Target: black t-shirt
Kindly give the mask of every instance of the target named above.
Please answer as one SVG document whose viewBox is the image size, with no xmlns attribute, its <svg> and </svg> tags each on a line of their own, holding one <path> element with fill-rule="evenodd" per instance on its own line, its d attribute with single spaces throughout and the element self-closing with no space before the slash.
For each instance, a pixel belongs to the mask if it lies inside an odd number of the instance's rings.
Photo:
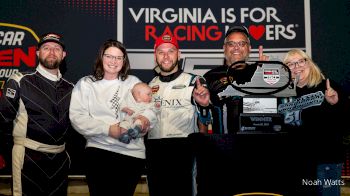
<svg viewBox="0 0 350 196">
<path fill-rule="evenodd" d="M 285 124 L 289 127 L 289 132 L 292 138 L 292 144 L 296 152 L 301 158 L 309 162 L 323 163 L 332 162 L 342 162 L 344 155 L 343 151 L 344 119 L 344 98 L 338 86 L 333 82 L 331 82 L 331 87 L 337 90 L 339 97 L 339 101 L 336 105 L 331 105 L 325 100 L 326 80 L 323 80 L 320 84 L 315 87 L 307 88 L 309 87 L 297 88 L 297 97 L 288 98 L 288 101 L 282 97 L 282 103 L 279 104 L 278 111 L 284 115 Z"/>
</svg>

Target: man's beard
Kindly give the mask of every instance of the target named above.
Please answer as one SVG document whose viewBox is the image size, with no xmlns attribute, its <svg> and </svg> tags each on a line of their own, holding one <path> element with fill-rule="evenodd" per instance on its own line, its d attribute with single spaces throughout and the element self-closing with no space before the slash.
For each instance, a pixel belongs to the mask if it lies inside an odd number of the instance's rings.
<svg viewBox="0 0 350 196">
<path fill-rule="evenodd" d="M 157 60 L 157 64 L 161 71 L 166 72 L 171 72 L 175 69 L 178 64 L 178 62 L 180 61 L 176 60 L 177 61 L 168 68 L 164 68 Z"/>
<path fill-rule="evenodd" d="M 61 60 L 47 60 L 47 58 L 45 59 L 39 57 L 39 60 L 40 64 L 44 66 L 45 68 L 50 69 L 55 69 L 59 68 L 60 63 L 61 65 Z"/>
</svg>

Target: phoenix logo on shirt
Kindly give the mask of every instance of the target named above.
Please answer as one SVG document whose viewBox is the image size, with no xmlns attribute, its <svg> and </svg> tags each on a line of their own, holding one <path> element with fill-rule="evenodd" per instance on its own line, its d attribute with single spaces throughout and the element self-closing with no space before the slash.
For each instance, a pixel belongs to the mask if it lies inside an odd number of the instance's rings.
<svg viewBox="0 0 350 196">
<path fill-rule="evenodd" d="M 161 96 L 155 96 L 157 97 L 153 97 L 155 105 L 156 108 L 165 107 L 180 107 L 184 104 L 181 103 L 181 99 L 171 99 L 167 100 L 160 97 Z"/>
<path fill-rule="evenodd" d="M 163 99 L 161 101 L 161 106 L 170 107 L 175 107 L 182 106 L 181 100 L 177 99 L 171 99 L 167 100 Z"/>
</svg>

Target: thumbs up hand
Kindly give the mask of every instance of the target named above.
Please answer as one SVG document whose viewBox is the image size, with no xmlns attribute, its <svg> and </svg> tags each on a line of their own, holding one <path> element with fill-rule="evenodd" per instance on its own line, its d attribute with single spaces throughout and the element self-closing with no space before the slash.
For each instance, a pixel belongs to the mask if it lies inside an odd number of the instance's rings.
<svg viewBox="0 0 350 196">
<path fill-rule="evenodd" d="M 196 81 L 196 86 L 193 91 L 193 97 L 194 99 L 199 105 L 204 106 L 204 107 L 209 105 L 210 97 L 209 91 L 200 81 L 198 77 Z"/>
<path fill-rule="evenodd" d="M 329 104 L 333 105 L 337 103 L 339 100 L 337 91 L 336 91 L 330 86 L 330 82 L 328 78 L 326 81 L 326 83 L 325 98 Z"/>
<path fill-rule="evenodd" d="M 263 47 L 261 44 L 259 47 L 259 60 L 262 61 L 268 61 L 269 60 L 269 56 L 263 54 Z"/>
</svg>

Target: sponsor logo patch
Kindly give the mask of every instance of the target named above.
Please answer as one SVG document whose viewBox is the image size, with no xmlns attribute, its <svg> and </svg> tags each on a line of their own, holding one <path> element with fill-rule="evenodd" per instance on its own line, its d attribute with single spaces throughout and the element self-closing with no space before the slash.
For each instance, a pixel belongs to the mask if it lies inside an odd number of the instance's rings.
<svg viewBox="0 0 350 196">
<path fill-rule="evenodd" d="M 178 85 L 175 85 L 171 88 L 174 89 L 181 89 L 186 88 L 186 85 L 180 85 L 182 84 Z"/>
<path fill-rule="evenodd" d="M 159 90 L 159 85 L 156 85 L 151 87 L 152 91 L 152 94 L 156 94 Z"/>
<path fill-rule="evenodd" d="M 6 92 L 6 96 L 12 98 L 14 98 L 16 94 L 16 90 L 9 88 L 7 88 Z"/>
<path fill-rule="evenodd" d="M 271 85 L 276 84 L 280 79 L 280 74 L 279 69 L 275 68 L 270 68 L 268 69 L 264 69 L 263 72 L 263 80 L 267 83 Z"/>
</svg>

